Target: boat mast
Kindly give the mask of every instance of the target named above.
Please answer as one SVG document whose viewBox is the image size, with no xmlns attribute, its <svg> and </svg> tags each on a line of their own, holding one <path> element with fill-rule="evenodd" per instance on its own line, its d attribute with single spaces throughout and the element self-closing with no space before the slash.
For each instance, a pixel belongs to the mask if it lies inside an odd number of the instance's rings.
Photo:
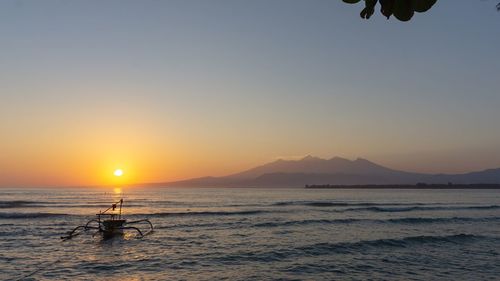
<svg viewBox="0 0 500 281">
<path fill-rule="evenodd" d="M 119 219 L 121 219 L 122 209 L 123 199 L 120 199 L 119 204 L 120 202 L 119 213 Z"/>
</svg>

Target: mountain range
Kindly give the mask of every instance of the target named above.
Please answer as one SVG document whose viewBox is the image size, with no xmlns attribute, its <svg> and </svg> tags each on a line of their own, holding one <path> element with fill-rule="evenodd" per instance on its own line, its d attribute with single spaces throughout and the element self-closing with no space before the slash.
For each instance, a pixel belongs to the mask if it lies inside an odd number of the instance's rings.
<svg viewBox="0 0 500 281">
<path fill-rule="evenodd" d="M 461 174 L 431 174 L 407 172 L 388 168 L 362 158 L 352 160 L 336 157 L 329 159 L 323 159 L 311 156 L 307 156 L 299 160 L 284 160 L 280 159 L 239 173 L 221 177 L 204 177 L 172 182 L 153 184 L 159 186 L 192 187 L 302 187 L 306 185 L 362 185 L 373 184 L 378 185 L 409 184 L 413 185 L 418 183 L 437 184 L 500 184 L 500 168 Z"/>
</svg>

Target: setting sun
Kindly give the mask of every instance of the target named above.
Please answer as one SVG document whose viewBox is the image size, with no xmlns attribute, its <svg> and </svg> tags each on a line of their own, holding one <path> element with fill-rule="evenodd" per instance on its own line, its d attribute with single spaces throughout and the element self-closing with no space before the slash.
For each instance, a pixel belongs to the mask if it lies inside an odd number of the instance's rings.
<svg viewBox="0 0 500 281">
<path fill-rule="evenodd" d="M 123 171 L 120 169 L 116 169 L 114 172 L 114 176 L 119 177 L 121 177 L 123 175 Z"/>
</svg>

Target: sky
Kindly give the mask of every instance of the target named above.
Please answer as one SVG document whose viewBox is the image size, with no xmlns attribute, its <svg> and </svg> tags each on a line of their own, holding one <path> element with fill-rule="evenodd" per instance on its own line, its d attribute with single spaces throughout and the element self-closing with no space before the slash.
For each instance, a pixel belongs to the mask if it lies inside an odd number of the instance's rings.
<svg viewBox="0 0 500 281">
<path fill-rule="evenodd" d="M 51 1 L 4 0 L 0 5 L 0 187 L 88 185 L 114 184 L 112 173 L 117 167 L 124 170 L 123 182 L 148 182 L 169 181 L 209 175 L 222 176 L 281 158 L 291 159 L 311 154 L 324 158 L 338 156 L 353 159 L 361 157 L 395 169 L 434 173 L 456 173 L 500 167 L 500 55 L 500 13 L 495 10 L 496 1 L 464 0 L 441 0 L 428 12 L 415 15 L 410 22 L 387 20 L 378 12 L 368 21 L 358 17 L 363 5 L 349 5 L 337 0 L 249 0 Z"/>
</svg>

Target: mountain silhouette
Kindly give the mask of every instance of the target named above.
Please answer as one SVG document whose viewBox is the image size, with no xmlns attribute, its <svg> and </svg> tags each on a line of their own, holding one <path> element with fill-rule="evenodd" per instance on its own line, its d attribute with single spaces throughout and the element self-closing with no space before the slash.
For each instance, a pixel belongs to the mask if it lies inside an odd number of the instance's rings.
<svg viewBox="0 0 500 281">
<path fill-rule="evenodd" d="M 500 168 L 461 174 L 428 174 L 407 172 L 391 169 L 362 158 L 352 160 L 336 157 L 329 159 L 323 159 L 309 155 L 299 160 L 285 160 L 281 159 L 238 173 L 222 177 L 204 177 L 166 183 L 158 183 L 153 185 L 162 186 L 189 187 L 300 187 L 313 184 L 349 185 L 386 184 L 409 184 L 413 185 L 418 183 L 439 184 L 500 184 Z"/>
<path fill-rule="evenodd" d="M 376 164 L 367 160 L 360 158 L 353 161 L 339 157 L 335 157 L 327 160 L 315 157 L 309 155 L 302 159 L 298 160 L 283 160 L 281 159 L 246 171 L 228 176 L 228 177 L 238 179 L 247 179 L 259 177 L 265 174 L 278 173 L 300 173 L 331 174 L 345 173 L 346 174 L 381 174 L 395 172 L 395 171 Z"/>
</svg>

